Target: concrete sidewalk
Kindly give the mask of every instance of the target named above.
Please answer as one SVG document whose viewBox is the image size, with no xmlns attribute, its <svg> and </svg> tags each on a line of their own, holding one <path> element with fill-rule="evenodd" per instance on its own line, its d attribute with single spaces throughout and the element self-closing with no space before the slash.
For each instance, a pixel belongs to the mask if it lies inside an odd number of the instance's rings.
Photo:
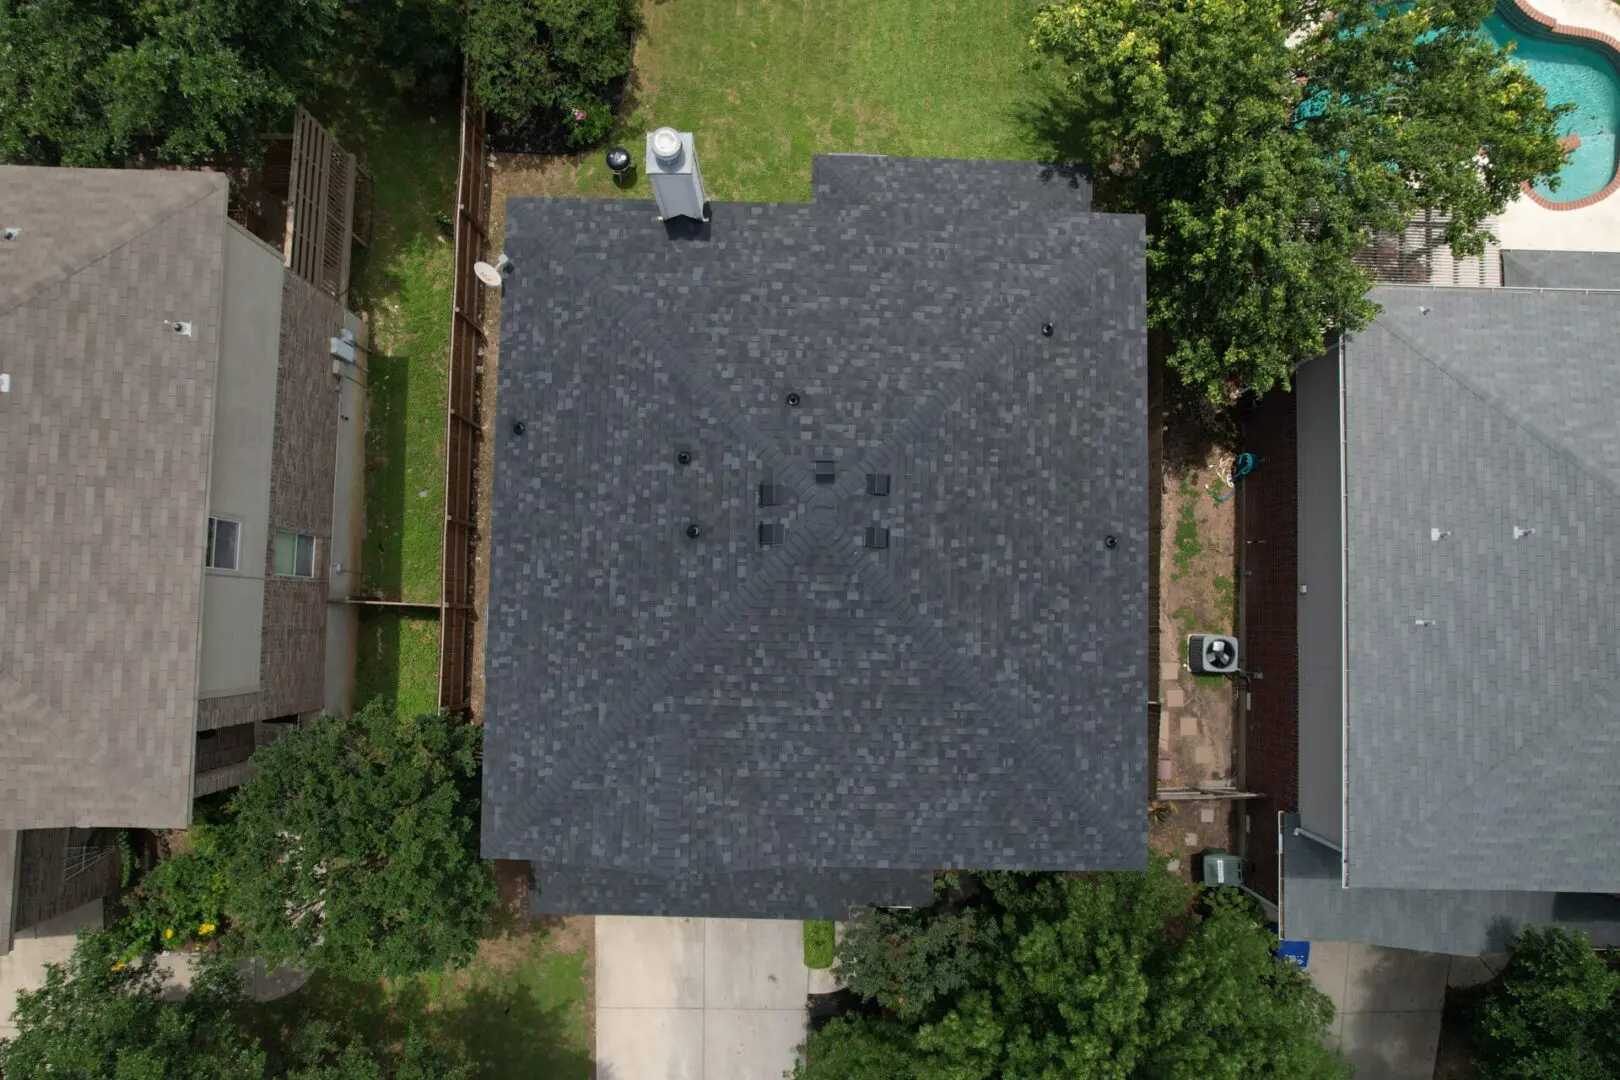
<svg viewBox="0 0 1620 1080">
<path fill-rule="evenodd" d="M 103 901 L 98 898 L 70 912 L 16 933 L 11 952 L 0 958 L 0 1039 L 17 1035 L 11 1018 L 19 990 L 36 990 L 44 985 L 46 963 L 65 964 L 77 942 L 80 929 L 101 928 L 103 924 Z"/>
<path fill-rule="evenodd" d="M 797 1046 L 806 1038 L 806 999 L 814 984 L 819 992 L 831 982 L 825 972 L 812 972 L 803 965 L 801 923 L 794 921 L 598 916 L 595 920 L 596 1080 L 774 1080 L 795 1067 Z"/>
<path fill-rule="evenodd" d="M 1307 971 L 1318 988 L 1332 1000 L 1336 1010 L 1332 1035 L 1354 1067 L 1356 1080 L 1432 1080 L 1451 957 L 1354 943 L 1313 941 Z"/>
</svg>

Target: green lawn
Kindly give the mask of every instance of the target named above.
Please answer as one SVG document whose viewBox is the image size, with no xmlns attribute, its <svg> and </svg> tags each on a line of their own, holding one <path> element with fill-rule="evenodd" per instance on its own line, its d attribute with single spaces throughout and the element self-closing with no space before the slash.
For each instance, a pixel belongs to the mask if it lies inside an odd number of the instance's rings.
<svg viewBox="0 0 1620 1080">
<path fill-rule="evenodd" d="M 647 25 L 636 54 L 638 80 L 622 137 L 630 141 L 653 125 L 671 125 L 698 133 L 705 183 L 716 199 L 803 201 L 809 199 L 811 158 L 817 152 L 879 152 L 898 155 L 981 158 L 1040 158 L 1048 155 L 1045 123 L 1055 76 L 1033 66 L 1028 41 L 1033 4 L 1023 0 L 655 0 L 645 6 Z M 598 154 L 590 154 L 559 185 L 583 193 L 610 194 L 615 190 Z M 632 193 L 648 197 L 644 179 Z"/>
<path fill-rule="evenodd" d="M 355 708 L 362 708 L 377 696 L 395 702 L 399 712 L 412 716 L 436 711 L 438 700 L 439 622 L 436 613 L 423 614 L 394 608 L 362 608 L 359 615 L 355 701 Z"/>
<path fill-rule="evenodd" d="M 369 361 L 366 527 L 362 590 L 374 597 L 432 603 L 438 600 L 443 513 L 452 244 L 440 221 L 454 210 L 458 115 L 452 102 L 436 108 L 400 101 L 385 84 L 362 76 L 338 74 L 318 109 L 336 138 L 363 160 L 373 177 L 373 222 L 369 246 L 356 260 L 352 305 L 372 320 L 372 354 Z"/>
<path fill-rule="evenodd" d="M 586 986 L 586 953 L 582 943 L 569 952 L 542 933 L 486 942 L 483 954 L 466 970 L 452 974 L 430 973 L 408 979 L 356 983 L 317 974 L 305 988 L 282 1000 L 255 1007 L 252 1024 L 261 1037 L 274 1044 L 281 1029 L 301 1014 L 328 1019 L 340 1017 L 379 1045 L 395 1044 L 413 1024 L 437 1046 L 473 1063 L 475 1076 L 497 1080 L 527 1076 L 547 1080 L 588 1080 L 592 1076 Z"/>
</svg>

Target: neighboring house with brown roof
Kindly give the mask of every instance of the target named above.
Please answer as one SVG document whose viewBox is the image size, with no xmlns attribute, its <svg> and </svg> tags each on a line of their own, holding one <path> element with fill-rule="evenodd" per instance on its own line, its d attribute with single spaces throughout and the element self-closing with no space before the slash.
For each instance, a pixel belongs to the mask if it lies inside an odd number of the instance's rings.
<svg viewBox="0 0 1620 1080">
<path fill-rule="evenodd" d="M 227 180 L 209 172 L 4 168 L 0 178 L 0 575 L 0 955 L 17 932 L 116 888 L 121 873 L 111 830 L 186 826 L 194 797 L 241 783 L 251 751 L 286 724 L 343 704 L 353 631 L 343 599 L 357 561 L 355 499 L 364 402 L 364 363 L 334 361 L 332 339 L 361 328 L 343 306 L 288 270 L 279 254 L 227 219 Z"/>
</svg>

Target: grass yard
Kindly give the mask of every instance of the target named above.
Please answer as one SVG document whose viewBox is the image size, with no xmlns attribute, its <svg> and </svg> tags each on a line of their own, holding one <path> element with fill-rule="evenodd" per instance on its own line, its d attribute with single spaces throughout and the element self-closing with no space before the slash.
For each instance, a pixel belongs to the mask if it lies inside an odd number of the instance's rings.
<svg viewBox="0 0 1620 1080">
<path fill-rule="evenodd" d="M 438 699 L 439 623 L 436 613 L 420 613 L 394 608 L 362 608 L 359 615 L 355 697 L 355 708 L 362 708 L 377 696 L 394 702 L 399 712 L 412 716 L 436 711 Z"/>
<path fill-rule="evenodd" d="M 340 141 L 363 160 L 373 176 L 373 223 L 369 247 L 356 261 L 351 304 L 372 319 L 372 352 L 368 366 L 370 397 L 367 432 L 366 536 L 362 587 L 366 595 L 387 599 L 434 603 L 438 601 L 442 529 L 452 245 L 442 224 L 454 208 L 458 118 L 453 102 L 434 109 L 399 101 L 386 86 L 358 74 L 336 77 L 319 114 Z"/>
<path fill-rule="evenodd" d="M 1049 70 L 1037 68 L 1027 42 L 1034 5 L 1025 0 L 655 0 L 645 5 L 646 27 L 636 50 L 636 80 L 622 138 L 628 143 L 653 126 L 670 125 L 698 133 L 705 184 L 717 200 L 808 201 L 812 155 L 824 152 L 879 152 L 897 155 L 980 158 L 1040 158 L 1047 155 L 1047 107 L 1055 81 Z M 558 166 L 548 193 L 614 194 L 615 190 L 597 151 Z M 651 197 L 643 177 L 627 194 Z"/>
<path fill-rule="evenodd" d="M 573 920 L 485 940 L 475 963 L 463 971 L 376 982 L 353 982 L 316 975 L 305 988 L 277 1002 L 255 1007 L 254 1024 L 260 1036 L 273 1044 L 283 1026 L 303 1014 L 325 1019 L 340 1016 L 378 1044 L 395 1044 L 413 1024 L 435 1044 L 472 1063 L 477 1078 L 533 1077 L 548 1080 L 591 1080 L 587 982 L 588 958 L 585 935 Z"/>
</svg>

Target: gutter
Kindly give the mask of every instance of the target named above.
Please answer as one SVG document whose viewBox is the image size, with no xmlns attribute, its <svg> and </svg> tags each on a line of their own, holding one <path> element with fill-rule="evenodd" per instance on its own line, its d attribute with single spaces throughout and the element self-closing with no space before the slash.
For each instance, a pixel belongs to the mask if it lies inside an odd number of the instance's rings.
<svg viewBox="0 0 1620 1080">
<path fill-rule="evenodd" d="M 1349 621 L 1348 570 L 1348 499 L 1347 476 L 1348 441 L 1346 391 L 1347 373 L 1345 336 L 1341 333 L 1338 344 L 1339 423 L 1340 441 L 1339 481 L 1340 485 L 1340 590 L 1342 611 L 1341 626 L 1340 688 L 1341 704 L 1341 827 L 1339 844 L 1327 844 L 1341 854 L 1341 887 L 1348 888 L 1348 833 L 1349 811 L 1348 786 L 1348 722 L 1349 718 L 1348 649 Z"/>
</svg>

